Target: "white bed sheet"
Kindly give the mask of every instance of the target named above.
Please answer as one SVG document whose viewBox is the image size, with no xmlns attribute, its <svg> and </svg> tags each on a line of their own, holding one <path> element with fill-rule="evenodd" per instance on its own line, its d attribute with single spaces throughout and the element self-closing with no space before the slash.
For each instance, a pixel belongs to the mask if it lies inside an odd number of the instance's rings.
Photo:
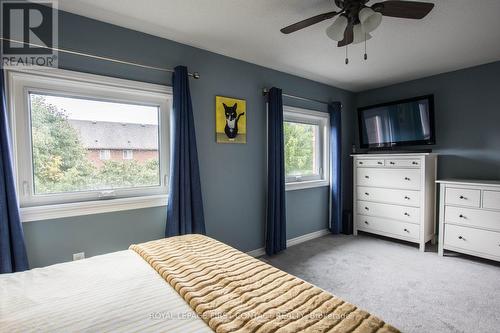
<svg viewBox="0 0 500 333">
<path fill-rule="evenodd" d="M 65 263 L 18 273 L 0 275 L 0 332 L 159 332 L 213 332 L 210 328 L 203 322 L 169 284 L 134 251 L 126 250 L 73 262 Z"/>
</svg>

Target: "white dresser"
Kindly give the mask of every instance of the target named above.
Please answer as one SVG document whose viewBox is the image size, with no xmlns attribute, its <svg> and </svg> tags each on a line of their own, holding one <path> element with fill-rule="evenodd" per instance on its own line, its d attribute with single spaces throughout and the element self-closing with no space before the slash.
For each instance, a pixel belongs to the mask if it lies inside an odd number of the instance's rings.
<svg viewBox="0 0 500 333">
<path fill-rule="evenodd" d="M 353 187 L 354 204 L 353 225 L 354 235 L 357 235 L 358 230 L 412 242 L 419 244 L 420 251 L 425 251 L 425 244 L 429 241 L 435 241 L 435 184 L 437 165 L 437 155 L 429 153 L 416 153 L 414 154 L 362 154 L 352 155 L 354 160 Z"/>
<path fill-rule="evenodd" d="M 439 255 L 443 255 L 445 249 L 490 259 L 500 261 L 500 181 L 448 180 L 440 180 L 440 200 L 439 225 Z"/>
</svg>

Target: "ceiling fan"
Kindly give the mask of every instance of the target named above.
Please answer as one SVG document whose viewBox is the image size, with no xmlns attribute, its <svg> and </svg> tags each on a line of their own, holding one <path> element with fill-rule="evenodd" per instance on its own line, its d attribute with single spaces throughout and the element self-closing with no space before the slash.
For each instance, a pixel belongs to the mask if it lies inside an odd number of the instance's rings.
<svg viewBox="0 0 500 333">
<path fill-rule="evenodd" d="M 317 15 L 288 26 L 280 30 L 283 34 L 289 34 L 326 20 L 330 19 L 338 15 L 337 19 L 327 28 L 326 32 L 327 36 L 333 40 L 338 42 L 338 47 L 365 42 L 372 37 L 370 33 L 374 31 L 381 23 L 383 16 L 411 19 L 423 19 L 433 8 L 435 4 L 426 2 L 408 1 L 392 0 L 376 3 L 371 6 L 367 6 L 368 0 L 335 0 L 335 3 L 340 10 Z M 365 60 L 367 57 L 365 52 Z"/>
</svg>

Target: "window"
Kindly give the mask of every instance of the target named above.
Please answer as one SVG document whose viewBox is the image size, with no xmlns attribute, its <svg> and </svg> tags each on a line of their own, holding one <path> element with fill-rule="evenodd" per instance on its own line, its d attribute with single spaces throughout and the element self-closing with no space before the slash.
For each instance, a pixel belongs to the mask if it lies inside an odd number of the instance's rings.
<svg viewBox="0 0 500 333">
<path fill-rule="evenodd" d="M 59 204 L 79 203 L 104 199 L 120 199 L 156 196 L 166 196 L 169 158 L 169 120 L 171 92 L 168 87 L 60 70 L 17 69 L 8 71 L 8 86 L 11 124 L 15 134 L 13 138 L 20 202 L 22 208 Z M 133 150 L 138 150 L 142 154 L 133 154 Z M 105 200 L 110 205 L 114 200 Z"/>
<path fill-rule="evenodd" d="M 103 150 L 100 150 L 100 154 L 99 159 L 102 160 L 109 160 L 111 156 L 111 151 L 107 149 Z"/>
<path fill-rule="evenodd" d="M 133 150 L 123 150 L 123 159 L 126 160 L 132 160 L 133 158 Z"/>
<path fill-rule="evenodd" d="M 30 101 L 31 137 L 34 188 L 34 195 L 40 194 L 73 192 L 154 186 L 160 186 L 160 173 L 158 159 L 159 145 L 158 106 L 149 106 L 122 103 L 30 92 L 29 97 Z M 151 151 L 149 158 L 140 161 L 124 162 L 120 156 L 121 148 L 130 147 Z M 149 126 L 143 126 L 146 121 Z"/>
<path fill-rule="evenodd" d="M 329 137 L 329 115 L 325 113 L 303 109 L 288 107 L 284 107 L 284 130 L 285 164 L 286 184 L 287 190 L 323 186 L 327 185 L 329 180 L 329 146 L 327 138 Z"/>
</svg>

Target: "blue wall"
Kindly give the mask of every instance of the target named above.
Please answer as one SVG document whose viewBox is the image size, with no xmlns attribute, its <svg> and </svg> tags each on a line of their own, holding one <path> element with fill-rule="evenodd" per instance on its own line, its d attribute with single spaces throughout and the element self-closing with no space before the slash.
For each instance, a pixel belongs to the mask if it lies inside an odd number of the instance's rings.
<svg viewBox="0 0 500 333">
<path fill-rule="evenodd" d="M 438 167 L 438 178 L 500 179 L 500 61 L 480 66 L 443 74 L 359 93 L 356 97 L 357 106 L 365 106 L 398 99 L 429 94 L 435 94 L 436 126 L 436 135 L 437 145 L 432 149 L 439 154 Z"/>
<path fill-rule="evenodd" d="M 181 64 L 201 73 L 201 80 L 190 80 L 195 117 L 207 230 L 208 235 L 246 251 L 262 248 L 264 241 L 265 194 L 265 151 L 266 143 L 265 120 L 265 104 L 261 92 L 263 87 L 278 86 L 288 93 L 328 101 L 341 101 L 343 105 L 344 178 L 345 188 L 345 207 L 351 207 L 351 169 L 348 154 L 352 143 L 354 94 L 343 90 L 156 37 L 61 11 L 59 35 L 61 48 L 79 51 L 167 68 Z M 37 267 L 70 260 L 73 253 L 84 251 L 89 256 L 125 249 L 132 243 L 161 238 L 164 232 L 165 214 L 164 207 L 26 223 L 24 227 L 31 266 Z M 312 189 L 287 192 L 288 237 L 290 238 L 327 228 L 328 196 L 327 188 Z M 244 145 L 219 145 L 215 143 L 215 126 L 214 105 L 215 95 L 221 95 L 247 99 L 247 121 L 248 143 Z M 59 67 L 66 69 L 160 84 L 171 85 L 171 76 L 165 73 L 60 53 Z M 286 104 L 313 108 L 321 111 L 325 110 L 323 105 L 305 105 L 287 99 Z"/>
</svg>

